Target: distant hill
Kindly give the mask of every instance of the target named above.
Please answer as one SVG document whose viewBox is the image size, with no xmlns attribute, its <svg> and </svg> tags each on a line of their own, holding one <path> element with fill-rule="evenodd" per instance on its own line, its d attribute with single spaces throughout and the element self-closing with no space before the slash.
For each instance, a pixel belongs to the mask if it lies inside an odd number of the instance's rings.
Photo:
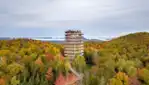
<svg viewBox="0 0 149 85">
<path fill-rule="evenodd" d="M 98 42 L 103 42 L 103 40 L 95 39 L 89 39 L 86 41 Z"/>
<path fill-rule="evenodd" d="M 46 41 L 50 42 L 57 43 L 61 44 L 64 43 L 65 39 L 64 37 L 36 37 L 38 38 L 33 38 L 31 39 L 37 40 Z M 102 42 L 102 40 L 96 39 L 88 39 L 84 37 L 83 36 L 83 40 L 86 42 L 90 41 L 97 42 Z"/>
<path fill-rule="evenodd" d="M 35 38 L 23 38 L 25 39 L 29 39 L 38 40 L 50 42 L 61 44 L 64 43 L 65 39 L 66 38 L 60 38 L 46 37 L 39 37 Z M 83 40 L 86 42 L 90 41 L 95 42 L 102 42 L 102 40 L 94 39 L 88 39 L 84 37 L 83 36 Z M 7 37 L 0 37 L 0 40 L 11 40 L 13 38 Z M 17 38 L 16 37 L 16 39 L 17 39 Z"/>
<path fill-rule="evenodd" d="M 0 37 L 0 40 L 10 40 L 12 38 L 6 37 Z"/>
<path fill-rule="evenodd" d="M 59 44 L 63 44 L 65 42 L 63 41 L 57 40 L 53 40 L 49 41 L 51 40 L 47 41 L 50 42 Z"/>
<path fill-rule="evenodd" d="M 88 39 L 84 38 L 84 42 L 104 42 L 102 40 L 94 39 Z M 58 40 L 49 40 L 49 42 L 58 43 L 58 44 L 62 44 L 66 41 L 62 40 L 64 41 Z"/>
<path fill-rule="evenodd" d="M 99 50 L 100 54 L 102 50 L 106 51 L 104 53 L 105 55 L 108 54 L 107 56 L 114 55 L 116 54 L 120 56 L 124 56 L 129 59 L 133 58 L 131 57 L 135 58 L 142 59 L 142 56 L 148 55 L 149 51 L 149 33 L 147 32 L 137 32 L 139 33 L 134 33 L 123 36 L 121 36 L 117 38 L 113 39 L 109 41 L 103 42 L 101 50 Z"/>
<path fill-rule="evenodd" d="M 125 43 L 138 44 L 138 45 L 143 44 L 148 44 L 149 46 L 149 33 L 147 32 L 139 32 L 135 33 L 132 33 L 127 35 L 121 36 L 117 38 L 113 39 L 110 41 L 108 42 L 111 43 L 117 43 L 121 44 L 122 42 Z"/>
</svg>

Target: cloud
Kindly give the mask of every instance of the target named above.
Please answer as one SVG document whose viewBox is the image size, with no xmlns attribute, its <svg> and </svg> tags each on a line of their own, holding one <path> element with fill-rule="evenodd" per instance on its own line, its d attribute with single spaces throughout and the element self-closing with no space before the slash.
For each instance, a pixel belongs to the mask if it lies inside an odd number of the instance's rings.
<svg viewBox="0 0 149 85">
<path fill-rule="evenodd" d="M 47 31 L 53 30 L 51 31 L 56 31 L 60 34 L 57 35 L 62 35 L 64 30 L 66 30 L 70 28 L 81 29 L 87 35 L 92 36 L 90 35 L 103 36 L 116 36 L 124 32 L 144 31 L 148 31 L 149 26 L 147 23 L 149 20 L 149 1 L 147 0 L 0 0 L 0 30 L 6 30 L 5 27 L 8 30 L 16 30 L 21 29 L 17 32 L 11 32 L 1 33 L 0 36 L 9 35 L 14 35 L 18 36 L 22 34 L 19 33 L 26 32 L 23 36 L 32 35 L 36 35 L 34 36 L 40 35 L 40 36 L 44 35 L 48 35 Z M 39 33 L 41 32 L 29 32 L 30 30 L 33 31 L 39 30 L 43 32 Z M 53 33 L 49 31 L 49 35 L 53 35 Z M 23 31 L 26 30 L 28 31 Z"/>
</svg>

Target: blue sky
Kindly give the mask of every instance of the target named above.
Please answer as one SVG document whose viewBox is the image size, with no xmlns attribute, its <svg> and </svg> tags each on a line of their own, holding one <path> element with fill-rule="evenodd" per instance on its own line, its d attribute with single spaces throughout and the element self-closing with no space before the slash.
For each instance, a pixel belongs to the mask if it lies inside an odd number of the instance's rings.
<svg viewBox="0 0 149 85">
<path fill-rule="evenodd" d="M 78 29 L 82 30 L 86 37 L 104 37 L 108 38 L 109 37 L 118 36 L 129 33 L 134 32 L 145 31 L 149 31 L 149 0 L 0 0 L 0 37 L 34 37 L 55 36 L 64 36 L 64 31 L 68 29 Z"/>
</svg>

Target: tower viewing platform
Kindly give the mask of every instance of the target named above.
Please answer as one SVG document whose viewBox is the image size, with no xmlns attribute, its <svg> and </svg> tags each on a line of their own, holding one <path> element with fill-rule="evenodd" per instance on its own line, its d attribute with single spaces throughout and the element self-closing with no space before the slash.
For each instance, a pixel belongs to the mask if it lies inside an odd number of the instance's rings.
<svg viewBox="0 0 149 85">
<path fill-rule="evenodd" d="M 84 52 L 83 40 L 83 36 L 81 35 L 83 35 L 81 31 L 77 30 L 68 30 L 65 32 L 65 36 L 64 51 L 64 55 L 70 58 L 70 60 L 73 60 L 76 55 L 78 55 L 82 56 Z"/>
</svg>

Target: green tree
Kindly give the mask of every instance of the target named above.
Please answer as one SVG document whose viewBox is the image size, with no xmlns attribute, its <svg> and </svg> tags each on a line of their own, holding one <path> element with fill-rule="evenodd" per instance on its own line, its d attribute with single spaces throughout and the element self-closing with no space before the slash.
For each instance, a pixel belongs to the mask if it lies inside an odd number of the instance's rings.
<svg viewBox="0 0 149 85">
<path fill-rule="evenodd" d="M 83 56 L 76 56 L 74 60 L 72 62 L 72 66 L 79 72 L 84 72 L 86 68 L 86 64 L 85 59 Z"/>
<path fill-rule="evenodd" d="M 21 72 L 23 72 L 24 67 L 21 65 L 17 63 L 13 63 L 7 66 L 8 71 L 11 76 L 14 76 Z"/>
<path fill-rule="evenodd" d="M 11 80 L 11 85 L 19 85 L 20 83 L 19 79 L 18 81 L 16 77 L 17 76 L 13 76 Z"/>
</svg>

